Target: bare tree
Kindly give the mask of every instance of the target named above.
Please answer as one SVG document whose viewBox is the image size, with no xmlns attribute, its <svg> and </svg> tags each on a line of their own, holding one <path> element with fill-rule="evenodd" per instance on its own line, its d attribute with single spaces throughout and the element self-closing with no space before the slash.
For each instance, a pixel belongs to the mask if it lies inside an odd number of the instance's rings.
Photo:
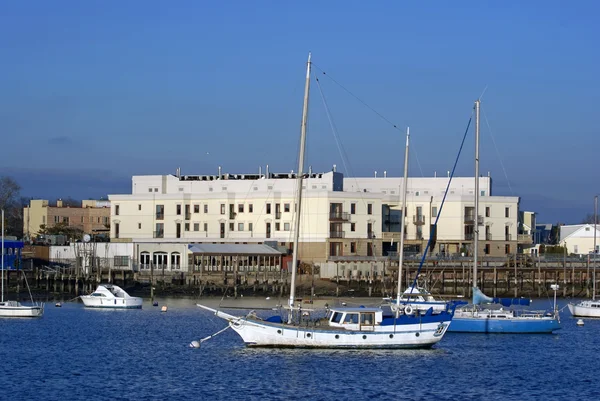
<svg viewBox="0 0 600 401">
<path fill-rule="evenodd" d="M 594 214 L 588 213 L 585 218 L 581 221 L 581 224 L 594 224 Z"/>
<path fill-rule="evenodd" d="M 22 236 L 23 226 L 23 212 L 19 194 L 21 187 L 15 180 L 7 176 L 2 176 L 0 179 L 0 208 L 5 210 L 5 234 L 20 237 Z"/>
</svg>

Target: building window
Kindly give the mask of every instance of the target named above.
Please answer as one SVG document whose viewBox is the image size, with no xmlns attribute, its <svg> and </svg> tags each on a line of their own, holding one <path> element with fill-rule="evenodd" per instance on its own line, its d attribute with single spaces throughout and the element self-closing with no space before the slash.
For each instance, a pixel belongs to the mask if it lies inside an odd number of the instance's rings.
<svg viewBox="0 0 600 401">
<path fill-rule="evenodd" d="M 438 212 L 438 208 L 434 206 L 433 208 L 432 206 L 432 217 L 437 217 Z"/>
<path fill-rule="evenodd" d="M 351 242 L 350 245 L 350 252 L 352 253 L 356 253 L 356 242 Z"/>
<path fill-rule="evenodd" d="M 138 229 L 141 229 L 142 228 L 142 224 L 140 223 L 138 223 Z"/>
<path fill-rule="evenodd" d="M 204 223 L 203 227 L 203 231 L 206 232 L 208 231 L 208 223 Z"/>
<path fill-rule="evenodd" d="M 176 238 L 181 238 L 181 223 L 176 223 Z"/>
<path fill-rule="evenodd" d="M 340 242 L 330 242 L 330 256 L 342 256 L 342 243 Z"/>
<path fill-rule="evenodd" d="M 176 207 L 176 215 L 181 215 L 182 211 L 182 209 L 181 204 L 177 204 Z"/>
<path fill-rule="evenodd" d="M 284 231 L 290 231 L 290 223 L 286 223 L 288 222 L 284 223 Z"/>
<path fill-rule="evenodd" d="M 510 209 L 509 207 L 505 207 L 505 217 L 508 218 L 510 217 Z"/>
<path fill-rule="evenodd" d="M 220 214 L 223 215 L 224 215 L 226 210 L 226 206 L 225 204 L 221 204 L 220 207 Z"/>
<path fill-rule="evenodd" d="M 480 196 L 483 196 L 481 197 L 485 196 L 485 190 L 481 190 L 480 192 Z"/>
<path fill-rule="evenodd" d="M 367 256 L 373 256 L 373 244 L 370 242 L 368 242 L 367 245 Z"/>
<path fill-rule="evenodd" d="M 373 210 L 372 206 L 373 206 L 372 204 L 368 204 L 367 207 L 367 214 L 372 215 L 372 208 Z"/>
<path fill-rule="evenodd" d="M 155 193 L 158 192 L 158 188 L 154 188 L 154 191 Z"/>
<path fill-rule="evenodd" d="M 238 231 L 244 231 L 244 223 L 238 223 Z"/>
<path fill-rule="evenodd" d="M 505 244 L 505 254 L 510 254 L 510 244 Z"/>
<path fill-rule="evenodd" d="M 174 252 L 172 253 L 171 254 L 171 268 L 174 269 L 180 269 L 180 259 L 181 261 L 180 255 L 178 252 Z"/>
<path fill-rule="evenodd" d="M 356 214 L 356 205 L 355 203 L 351 203 L 350 208 L 350 213 L 352 214 Z"/>
<path fill-rule="evenodd" d="M 140 204 L 138 204 L 138 211 L 141 211 L 142 209 L 142 205 Z"/>
<path fill-rule="evenodd" d="M 281 223 L 277 222 L 275 224 L 275 231 L 280 231 L 280 224 Z"/>
<path fill-rule="evenodd" d="M 81 216 L 81 223 L 84 223 L 84 216 Z"/>
<path fill-rule="evenodd" d="M 251 233 L 253 230 L 253 223 L 248 223 L 248 229 Z"/>
<path fill-rule="evenodd" d="M 574 253 L 577 254 L 578 252 L 578 245 L 574 245 Z"/>
<path fill-rule="evenodd" d="M 488 255 L 490 254 L 490 250 L 491 248 L 490 244 L 485 244 L 484 252 L 487 256 Z"/>
<path fill-rule="evenodd" d="M 284 203 L 284 212 L 290 212 L 290 203 Z"/>
<path fill-rule="evenodd" d="M 129 256 L 114 256 L 113 261 L 114 266 L 117 267 L 124 267 L 129 266 Z"/>
<path fill-rule="evenodd" d="M 60 216 L 54 216 L 54 223 L 59 223 L 60 221 Z"/>
<path fill-rule="evenodd" d="M 243 213 L 244 211 L 244 204 L 238 204 L 238 213 Z"/>
<path fill-rule="evenodd" d="M 163 220 L 164 218 L 164 205 L 156 205 L 156 220 Z"/>
<path fill-rule="evenodd" d="M 489 206 L 485 208 L 485 215 L 486 217 L 490 217 L 491 215 L 491 209 Z"/>
<path fill-rule="evenodd" d="M 163 238 L 164 236 L 164 223 L 156 223 L 155 229 L 155 233 L 154 237 L 157 238 Z"/>
<path fill-rule="evenodd" d="M 204 207 L 204 213 L 208 213 L 208 204 L 205 204 Z"/>
<path fill-rule="evenodd" d="M 184 226 L 184 230 L 186 231 L 190 231 L 190 223 L 185 223 Z"/>
<path fill-rule="evenodd" d="M 374 236 L 372 227 L 372 223 L 368 223 L 367 226 L 367 232 L 368 238 L 373 238 Z M 373 255 L 368 255 L 371 256 Z"/>
<path fill-rule="evenodd" d="M 229 223 L 229 231 L 234 231 L 235 229 L 235 223 Z"/>
<path fill-rule="evenodd" d="M 200 205 L 196 204 L 194 206 L 194 212 L 195 214 L 200 212 Z"/>
<path fill-rule="evenodd" d="M 117 215 L 117 217 L 120 213 L 120 205 L 115 205 L 115 215 Z"/>
<path fill-rule="evenodd" d="M 148 192 L 152 192 L 154 190 L 152 188 L 148 188 Z"/>
<path fill-rule="evenodd" d="M 119 238 L 120 234 L 120 225 L 119 223 L 115 223 L 115 238 Z"/>
<path fill-rule="evenodd" d="M 63 223 L 69 224 L 69 217 L 63 217 Z"/>
<path fill-rule="evenodd" d="M 225 223 L 220 223 L 220 238 L 225 238 Z"/>
<path fill-rule="evenodd" d="M 351 223 L 351 231 L 354 232 L 356 231 L 356 223 Z"/>
<path fill-rule="evenodd" d="M 194 223 L 194 230 L 195 232 L 199 231 L 200 223 Z"/>
<path fill-rule="evenodd" d="M 253 204 L 249 204 L 248 207 L 248 211 L 249 213 L 253 213 Z"/>
<path fill-rule="evenodd" d="M 266 205 L 266 214 L 271 214 L 271 205 L 272 204 L 268 203 Z"/>
</svg>

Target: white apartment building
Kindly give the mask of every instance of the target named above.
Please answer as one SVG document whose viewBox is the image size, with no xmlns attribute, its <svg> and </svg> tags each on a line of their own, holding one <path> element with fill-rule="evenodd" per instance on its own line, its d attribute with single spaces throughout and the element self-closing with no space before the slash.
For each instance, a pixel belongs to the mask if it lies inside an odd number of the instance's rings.
<svg viewBox="0 0 600 401">
<path fill-rule="evenodd" d="M 132 177 L 132 194 L 111 195 L 111 241 L 135 243 L 135 257 L 141 265 L 156 264 L 180 267 L 187 263 L 186 246 L 195 243 L 261 243 L 275 241 L 291 250 L 293 239 L 296 182 L 294 173 L 268 174 L 222 174 L 209 176 L 171 175 L 136 176 Z M 344 178 L 341 173 L 332 171 L 325 173 L 309 173 L 303 184 L 302 211 L 300 226 L 299 256 L 302 261 L 328 266 L 327 262 L 353 261 L 371 270 L 373 263 L 396 252 L 400 236 L 402 177 Z M 519 197 L 491 196 L 491 177 L 480 177 L 480 212 L 477 220 L 474 215 L 474 178 L 453 178 L 438 224 L 436 242 L 431 254 L 446 256 L 472 253 L 475 220 L 479 222 L 480 251 L 482 255 L 501 256 L 517 252 L 518 244 L 532 241 L 518 236 Z M 405 223 L 407 251 L 422 252 L 429 240 L 431 227 L 438 215 L 448 181 L 448 177 L 409 178 Z"/>
</svg>

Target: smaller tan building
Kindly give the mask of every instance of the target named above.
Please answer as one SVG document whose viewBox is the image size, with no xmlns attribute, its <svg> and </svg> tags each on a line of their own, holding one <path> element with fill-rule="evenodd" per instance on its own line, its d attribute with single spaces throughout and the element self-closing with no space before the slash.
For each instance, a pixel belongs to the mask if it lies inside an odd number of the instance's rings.
<svg viewBox="0 0 600 401">
<path fill-rule="evenodd" d="M 569 254 L 574 254 L 585 255 L 593 252 L 594 246 L 594 224 L 581 224 L 579 225 L 564 225 L 560 227 L 560 245 L 566 247 Z M 599 253 L 600 243 L 600 225 L 598 225 L 596 232 L 596 252 Z"/>
<path fill-rule="evenodd" d="M 95 234 L 108 232 L 110 225 L 110 202 L 105 200 L 82 200 L 82 207 L 64 206 L 62 200 L 57 200 L 56 205 L 50 205 L 48 200 L 31 200 L 28 206 L 23 209 L 23 232 L 25 238 L 33 238 L 39 234 L 40 226 L 52 227 L 59 223 L 65 223 L 70 227 L 81 229 L 84 234 Z"/>
</svg>

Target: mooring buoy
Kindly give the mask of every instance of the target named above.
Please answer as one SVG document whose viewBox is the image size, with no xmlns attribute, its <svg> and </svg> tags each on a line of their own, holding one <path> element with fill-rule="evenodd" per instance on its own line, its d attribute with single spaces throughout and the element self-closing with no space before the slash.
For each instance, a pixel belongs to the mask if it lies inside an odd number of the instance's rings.
<svg viewBox="0 0 600 401">
<path fill-rule="evenodd" d="M 578 319 L 577 324 L 576 322 L 577 326 L 584 326 L 584 322 L 583 319 Z"/>
</svg>

